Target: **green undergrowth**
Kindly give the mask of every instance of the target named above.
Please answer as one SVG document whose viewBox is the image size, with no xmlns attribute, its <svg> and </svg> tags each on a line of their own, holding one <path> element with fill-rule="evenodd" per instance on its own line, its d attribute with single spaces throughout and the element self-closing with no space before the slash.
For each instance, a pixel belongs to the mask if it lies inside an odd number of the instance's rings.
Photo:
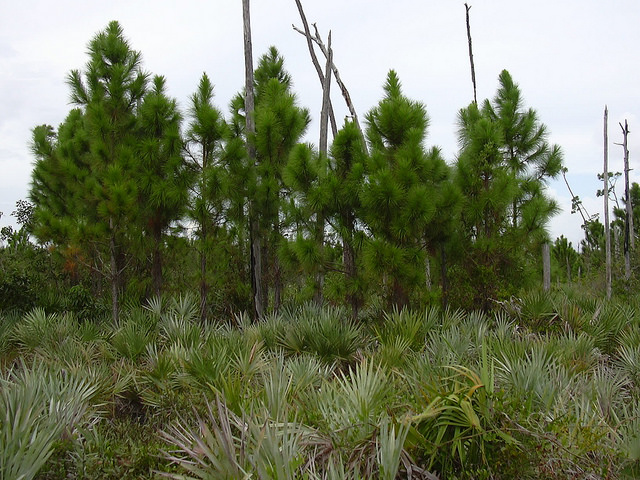
<svg viewBox="0 0 640 480">
<path fill-rule="evenodd" d="M 128 307 L 117 324 L 89 320 L 74 313 L 49 313 L 37 309 L 23 315 L 5 315 L 0 326 L 0 479 L 123 478 L 218 478 L 303 479 L 410 478 L 435 479 L 634 478 L 640 469 L 640 319 L 635 301 L 604 302 L 560 292 L 544 295 L 536 292 L 500 304 L 492 314 L 436 309 L 388 312 L 377 318 L 353 320 L 345 309 L 302 305 L 252 323 L 246 315 L 236 315 L 227 324 L 198 322 L 198 303 L 190 297 L 152 301 L 149 305 Z"/>
</svg>

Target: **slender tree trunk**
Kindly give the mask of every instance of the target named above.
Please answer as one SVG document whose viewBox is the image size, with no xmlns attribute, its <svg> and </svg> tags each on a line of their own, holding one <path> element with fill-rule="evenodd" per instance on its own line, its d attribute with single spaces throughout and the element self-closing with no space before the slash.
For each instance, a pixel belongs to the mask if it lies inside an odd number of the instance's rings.
<svg viewBox="0 0 640 480">
<path fill-rule="evenodd" d="M 275 313 L 278 313 L 282 305 L 282 296 L 284 285 L 283 286 L 282 270 L 280 262 L 277 255 L 274 255 L 274 305 L 274 309 Z"/>
<path fill-rule="evenodd" d="M 625 177 L 625 198 L 626 214 L 625 219 L 624 242 L 625 272 L 625 279 L 630 279 L 631 275 L 631 264 L 630 253 L 634 248 L 634 238 L 633 213 L 630 194 L 629 183 L 629 163 L 628 138 L 629 131 L 627 119 L 624 125 L 620 124 L 623 134 L 624 167 Z"/>
<path fill-rule="evenodd" d="M 332 59 L 331 38 L 331 30 L 328 36 L 328 54 L 325 71 L 323 86 L 323 98 L 320 122 L 320 128 L 319 151 L 321 158 L 327 158 L 328 154 L 328 128 L 329 110 L 331 105 L 330 98 L 331 72 Z M 320 265 L 316 273 L 315 283 L 314 302 L 320 306 L 323 302 L 324 266 Z M 324 239 L 325 219 L 323 213 L 318 211 L 316 215 L 316 232 L 315 236 L 318 247 L 322 253 L 324 246 Z"/>
<path fill-rule="evenodd" d="M 343 252 L 343 262 L 345 271 L 348 281 L 347 300 L 351 307 L 352 317 L 355 321 L 358 317 L 360 304 L 360 296 L 355 290 L 355 283 L 357 276 L 357 269 L 355 259 L 355 252 L 351 241 L 347 241 L 344 237 L 342 240 Z"/>
<path fill-rule="evenodd" d="M 248 139 L 255 134 L 255 123 L 254 112 L 255 108 L 254 91 L 254 80 L 250 18 L 250 0 L 243 0 L 243 22 L 245 69 L 245 109 L 247 144 L 247 150 L 250 163 L 255 166 L 256 160 L 256 154 L 255 147 Z M 252 201 L 250 208 L 251 267 L 252 281 L 253 315 L 255 320 L 263 317 L 265 309 L 264 300 L 263 263 L 261 230 L 255 205 Z"/>
<path fill-rule="evenodd" d="M 392 294 L 392 302 L 391 306 L 396 309 L 401 310 L 408 306 L 409 302 L 409 298 L 408 293 L 405 287 L 399 280 L 397 277 L 393 277 Z"/>
<path fill-rule="evenodd" d="M 111 217 L 109 220 L 110 231 L 111 230 L 109 243 L 110 259 L 111 292 L 112 296 L 112 320 L 114 325 L 118 323 L 119 317 L 119 276 L 119 271 L 117 257 L 117 251 L 113 220 Z"/>
<path fill-rule="evenodd" d="M 154 244 L 153 247 L 151 271 L 153 294 L 157 297 L 161 296 L 162 284 L 163 284 L 162 251 L 161 247 L 162 243 L 162 229 L 155 225 L 153 226 L 153 240 Z"/>
<path fill-rule="evenodd" d="M 471 72 L 471 76 L 473 88 L 473 93 L 474 103 L 477 104 L 476 82 L 472 46 L 472 42 L 470 26 L 469 13 L 471 7 L 465 2 L 466 16 L 466 23 L 468 42 L 469 57 L 470 61 Z"/>
<path fill-rule="evenodd" d="M 543 289 L 546 293 L 550 290 L 551 282 L 550 253 L 550 248 L 549 243 L 545 242 L 542 247 L 542 252 L 543 274 Z"/>
<path fill-rule="evenodd" d="M 208 232 L 206 221 L 204 218 L 201 227 L 200 252 L 200 320 L 203 325 L 205 323 L 208 309 L 207 302 L 208 293 L 207 272 L 207 260 L 206 243 Z"/>
<path fill-rule="evenodd" d="M 444 245 L 442 244 L 440 254 L 441 252 L 441 260 L 440 264 L 441 274 L 442 301 L 442 309 L 445 310 L 448 306 L 448 287 L 447 264 L 447 260 L 446 253 Z"/>
<path fill-rule="evenodd" d="M 323 95 L 322 106 L 320 120 L 320 128 L 319 151 L 320 155 L 326 158 L 328 150 L 328 126 L 329 112 L 331 105 L 330 97 L 331 75 L 331 68 L 333 56 L 331 45 L 331 31 L 329 31 L 328 40 L 328 53 L 322 87 Z"/>
<path fill-rule="evenodd" d="M 606 293 L 606 298 L 610 300 L 612 292 L 612 282 L 611 247 L 609 213 L 609 207 L 608 203 L 609 193 L 608 170 L 608 109 L 605 105 L 604 116 L 604 171 L 603 175 L 604 187 L 604 219 L 605 241 L 605 262 L 606 266 L 605 271 Z"/>
</svg>

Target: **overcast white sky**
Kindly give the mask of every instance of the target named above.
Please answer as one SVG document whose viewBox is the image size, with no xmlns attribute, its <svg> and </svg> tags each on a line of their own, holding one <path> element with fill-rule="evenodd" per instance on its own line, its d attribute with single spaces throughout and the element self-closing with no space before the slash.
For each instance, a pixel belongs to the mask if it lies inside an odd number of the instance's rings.
<svg viewBox="0 0 640 480">
<path fill-rule="evenodd" d="M 17 200 L 27 198 L 33 161 L 29 146 L 32 127 L 42 124 L 60 125 L 70 108 L 66 76 L 71 69 L 84 69 L 87 43 L 112 20 L 119 20 L 133 48 L 142 52 L 146 71 L 166 76 L 169 92 L 184 109 L 204 70 L 214 81 L 217 104 L 225 113 L 230 99 L 244 85 L 241 0 L 124 1 L 26 0 L 15 2 L 4 0 L 0 17 L 0 199 L 0 227 L 15 222 L 11 214 Z M 623 141 L 619 122 L 629 121 L 631 168 L 636 168 L 640 150 L 640 8 L 639 0 L 540 0 L 536 2 L 507 0 L 471 1 L 471 24 L 479 101 L 495 94 L 499 72 L 506 68 L 521 88 L 527 107 L 535 108 L 550 132 L 550 141 L 563 147 L 569 182 L 591 214 L 601 212 L 601 199 L 594 196 L 600 186 L 595 174 L 603 169 L 603 105 L 609 105 L 610 170 L 622 171 L 622 148 L 613 143 Z M 421 0 L 303 0 L 308 21 L 316 23 L 324 37 L 332 29 L 334 60 L 361 117 L 380 100 L 386 74 L 391 67 L 398 72 L 407 96 L 425 103 L 431 120 L 428 146 L 439 145 L 450 163 L 456 157 L 455 123 L 458 110 L 472 101 L 464 2 Z M 319 117 L 322 92 L 303 37 L 292 30 L 292 24 L 301 25 L 294 0 L 253 0 L 251 9 L 255 60 L 272 44 L 283 54 L 301 105 L 309 107 L 315 120 Z M 549 188 L 564 210 L 549 226 L 553 238 L 563 234 L 577 246 L 582 237 L 580 216 L 570 214 L 571 202 L 562 178 Z M 339 121 L 348 113 L 337 88 L 333 87 L 333 104 Z M 317 122 L 313 123 L 306 140 L 317 143 Z M 640 174 L 634 171 L 631 179 L 640 182 Z"/>
</svg>

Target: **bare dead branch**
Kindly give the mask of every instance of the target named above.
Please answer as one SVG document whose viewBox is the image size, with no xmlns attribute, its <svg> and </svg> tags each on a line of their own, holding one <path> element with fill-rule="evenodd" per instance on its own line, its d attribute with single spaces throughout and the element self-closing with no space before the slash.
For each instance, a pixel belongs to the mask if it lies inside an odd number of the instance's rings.
<svg viewBox="0 0 640 480">
<path fill-rule="evenodd" d="M 331 36 L 331 31 L 329 31 L 328 40 L 328 56 L 325 70 L 323 88 L 323 98 L 320 122 L 320 135 L 319 150 L 320 154 L 326 157 L 328 149 L 327 126 L 329 113 L 330 101 L 331 68 L 332 61 Z"/>
<path fill-rule="evenodd" d="M 321 84 L 324 86 L 325 82 L 325 77 L 324 75 L 313 46 L 312 38 L 308 23 L 300 0 L 296 0 L 296 4 L 304 27 L 304 31 L 300 30 L 294 25 L 292 25 L 293 29 L 305 36 L 310 54 L 312 62 L 315 68 Z M 337 133 L 337 126 L 331 102 L 329 101 L 329 108 L 328 112 L 331 123 L 333 136 L 335 137 Z"/>
<path fill-rule="evenodd" d="M 334 62 L 331 62 L 333 74 L 338 85 L 354 122 L 360 131 L 363 142 L 363 147 L 367 155 L 368 151 L 364 135 L 361 127 L 359 123 L 358 116 L 352 102 L 349 92 L 341 79 L 340 74 Z M 315 36 L 308 36 L 312 41 L 316 43 L 326 58 L 328 58 L 328 51 L 321 38 L 318 32 L 317 25 L 314 23 Z M 294 26 L 293 28 L 299 33 L 306 36 L 305 32 L 302 31 Z M 296 0 L 297 3 L 300 0 Z"/>
<path fill-rule="evenodd" d="M 476 83 L 474 63 L 473 56 L 472 45 L 472 41 L 470 27 L 469 12 L 471 7 L 465 2 L 466 16 L 466 24 L 468 40 L 469 58 L 470 59 L 471 73 L 473 87 L 474 103 L 477 104 Z"/>
</svg>

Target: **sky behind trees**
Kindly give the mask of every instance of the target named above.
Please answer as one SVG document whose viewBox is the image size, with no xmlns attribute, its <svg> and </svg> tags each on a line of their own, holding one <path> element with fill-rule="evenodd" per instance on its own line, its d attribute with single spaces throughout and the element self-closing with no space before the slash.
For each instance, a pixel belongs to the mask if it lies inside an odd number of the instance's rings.
<svg viewBox="0 0 640 480">
<path fill-rule="evenodd" d="M 166 76 L 168 92 L 184 110 L 204 70 L 215 84 L 215 104 L 226 114 L 231 97 L 243 87 L 242 15 L 240 2 L 155 1 L 92 3 L 67 0 L 53 3 L 29 0 L 4 6 L 0 24 L 0 172 L 0 227 L 11 223 L 16 201 L 27 197 L 34 158 L 29 149 L 32 128 L 45 122 L 57 128 L 71 107 L 66 77 L 70 70 L 85 68 L 87 43 L 112 20 L 119 21 L 133 48 L 142 52 L 145 71 Z M 501 69 L 507 69 L 520 87 L 527 106 L 535 109 L 550 131 L 550 143 L 559 143 L 563 149 L 570 183 L 591 214 L 601 212 L 601 199 L 594 197 L 599 185 L 596 175 L 602 168 L 602 117 L 605 103 L 609 106 L 610 170 L 622 171 L 621 132 L 618 122 L 629 121 L 631 169 L 640 150 L 640 137 L 634 133 L 640 117 L 640 65 L 638 61 L 640 4 L 633 0 L 610 2 L 512 2 L 502 0 L 489 2 L 469 2 L 479 101 L 495 94 Z M 316 22 L 323 37 L 332 29 L 334 60 L 350 92 L 360 119 L 383 95 L 382 87 L 389 69 L 396 69 L 407 96 L 425 103 L 431 121 L 426 144 L 440 146 L 447 161 L 452 164 L 458 151 L 455 138 L 457 112 L 472 101 L 464 2 L 368 1 L 303 1 L 309 23 Z M 303 37 L 292 29 L 291 24 L 301 25 L 294 0 L 253 1 L 252 20 L 255 59 L 274 44 L 284 57 L 301 105 L 309 108 L 314 121 L 305 139 L 317 145 L 322 92 Z M 570 214 L 571 200 L 562 179 L 551 184 L 551 191 L 564 211 L 552 221 L 550 231 L 553 238 L 563 233 L 576 245 L 582 237 L 580 216 Z M 337 87 L 332 87 L 332 98 L 339 123 L 348 113 Z M 640 182 L 640 177 L 634 170 L 631 180 Z"/>
</svg>

